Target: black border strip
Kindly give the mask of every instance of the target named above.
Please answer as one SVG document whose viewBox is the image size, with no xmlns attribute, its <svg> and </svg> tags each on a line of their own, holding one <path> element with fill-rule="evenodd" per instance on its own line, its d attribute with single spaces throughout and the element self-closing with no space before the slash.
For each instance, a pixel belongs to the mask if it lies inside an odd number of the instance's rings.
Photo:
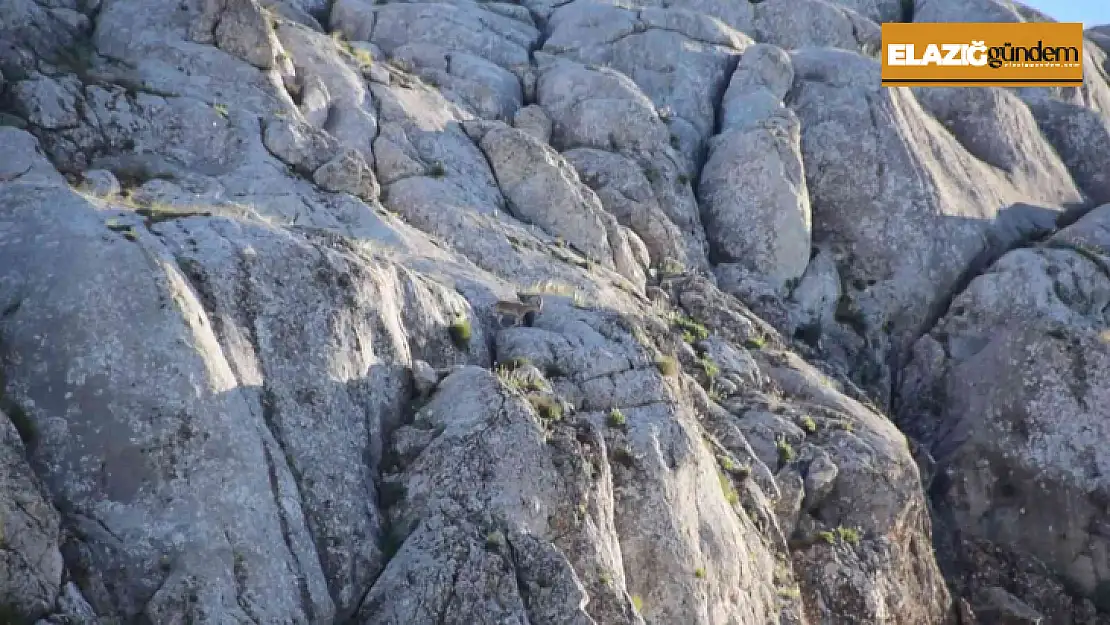
<svg viewBox="0 0 1110 625">
<path fill-rule="evenodd" d="M 990 84 L 1052 84 L 1064 86 L 1083 86 L 1083 79 L 1068 80 L 1054 79 L 926 79 L 922 79 L 882 79 L 882 84 L 929 83 Z"/>
</svg>

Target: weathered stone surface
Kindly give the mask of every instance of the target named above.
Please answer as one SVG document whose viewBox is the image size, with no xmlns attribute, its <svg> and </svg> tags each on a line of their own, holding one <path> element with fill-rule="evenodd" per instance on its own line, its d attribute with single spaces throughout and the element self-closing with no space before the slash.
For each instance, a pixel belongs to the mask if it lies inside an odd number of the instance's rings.
<svg viewBox="0 0 1110 625">
<path fill-rule="evenodd" d="M 6 400 L 3 405 L 14 417 L 10 418 L 0 410 L 0 617 L 29 622 L 44 615 L 53 607 L 54 597 L 60 590 L 63 565 L 59 544 L 61 539 L 59 514 L 51 504 L 49 496 L 26 462 L 26 444 L 35 445 L 36 425 L 26 416 L 22 405 Z M 6 399 L 8 394 L 0 385 L 0 399 Z M 11 357 L 0 351 L 0 358 Z"/>
<path fill-rule="evenodd" d="M 443 2 L 348 0 L 11 0 L 0 5 L 0 413 L 0 621 L 44 625 L 111 623 L 592 623 L 738 625 L 1049 623 L 1107 623 L 1104 467 L 1110 236 L 1107 177 L 1110 98 L 1104 29 L 1088 28 L 1082 87 L 1007 89 L 881 89 L 878 79 L 878 23 L 894 21 L 1045 21 L 1046 14 L 1003 0 L 774 0 Z M 511 328 L 500 301 L 528 301 L 544 303 Z"/>
</svg>

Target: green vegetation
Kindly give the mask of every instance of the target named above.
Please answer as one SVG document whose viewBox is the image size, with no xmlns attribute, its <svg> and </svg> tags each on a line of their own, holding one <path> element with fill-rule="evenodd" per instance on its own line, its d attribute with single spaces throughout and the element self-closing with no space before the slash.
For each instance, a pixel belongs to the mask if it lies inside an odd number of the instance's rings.
<svg viewBox="0 0 1110 625">
<path fill-rule="evenodd" d="M 682 275 L 686 270 L 685 266 L 680 262 L 674 259 L 666 258 L 660 263 L 658 271 L 661 277 L 670 277 Z"/>
<path fill-rule="evenodd" d="M 860 534 L 858 530 L 854 528 L 839 526 L 836 530 L 838 536 L 842 541 L 856 546 L 860 540 Z"/>
<path fill-rule="evenodd" d="M 739 503 L 739 495 L 728 478 L 722 473 L 718 473 L 718 478 L 723 494 L 730 505 L 735 505 Z"/>
<path fill-rule="evenodd" d="M 710 358 L 704 357 L 699 360 L 699 363 L 702 367 L 707 377 L 711 380 L 717 376 L 720 372 L 719 368 L 715 362 Z"/>
<path fill-rule="evenodd" d="M 766 343 L 765 339 L 759 336 L 754 337 L 750 338 L 744 342 L 744 346 L 749 349 L 762 349 Z"/>
<path fill-rule="evenodd" d="M 694 576 L 698 579 L 704 579 L 706 576 L 706 571 L 704 567 L 698 567 L 694 572 Z"/>
<path fill-rule="evenodd" d="M 643 607 L 643 601 L 641 595 L 632 595 L 631 599 L 633 606 L 638 613 L 642 613 Z"/>
<path fill-rule="evenodd" d="M 462 350 L 468 350 L 470 340 L 472 335 L 472 331 L 470 323 L 468 319 L 464 317 L 459 317 L 449 328 L 449 332 L 452 340 L 457 347 Z"/>
<path fill-rule="evenodd" d="M 815 434 L 817 431 L 817 425 L 814 419 L 807 415 L 802 417 L 801 422 L 801 427 L 809 434 Z"/>
<path fill-rule="evenodd" d="M 680 368 L 676 359 L 669 356 L 662 356 L 656 360 L 656 365 L 661 374 L 666 377 L 673 377 L 677 376 Z"/>
<path fill-rule="evenodd" d="M 625 415 L 617 408 L 613 408 L 609 413 L 607 418 L 607 422 L 610 427 L 616 427 L 623 428 L 627 422 Z"/>
<path fill-rule="evenodd" d="M 487 534 L 485 538 L 485 544 L 488 549 L 495 550 L 505 545 L 506 539 L 503 533 L 498 529 Z"/>
<path fill-rule="evenodd" d="M 562 419 L 563 411 L 561 404 L 557 399 L 551 396 L 543 395 L 533 395 L 529 397 L 529 401 L 533 408 L 542 419 L 546 421 L 558 421 Z"/>
<path fill-rule="evenodd" d="M 221 103 L 213 104 L 213 108 L 218 114 L 224 118 L 228 118 L 229 112 L 227 105 Z"/>
<path fill-rule="evenodd" d="M 506 386 L 521 392 L 530 391 L 542 391 L 544 387 L 541 380 L 532 372 L 519 371 L 514 368 L 510 368 L 504 365 L 500 365 L 495 369 L 496 374 L 501 382 Z"/>
<path fill-rule="evenodd" d="M 684 338 L 688 336 L 692 339 L 685 342 L 691 343 L 697 340 L 703 340 L 709 337 L 709 331 L 705 326 L 687 316 L 676 314 L 671 317 L 671 323 L 684 331 Z"/>
<path fill-rule="evenodd" d="M 800 592 L 798 588 L 794 587 L 784 588 L 778 589 L 779 596 L 788 599 L 796 599 L 800 597 Z"/>
<path fill-rule="evenodd" d="M 776 443 L 776 447 L 778 452 L 780 463 L 785 464 L 791 462 L 796 456 L 795 451 L 790 443 L 782 437 Z"/>
</svg>

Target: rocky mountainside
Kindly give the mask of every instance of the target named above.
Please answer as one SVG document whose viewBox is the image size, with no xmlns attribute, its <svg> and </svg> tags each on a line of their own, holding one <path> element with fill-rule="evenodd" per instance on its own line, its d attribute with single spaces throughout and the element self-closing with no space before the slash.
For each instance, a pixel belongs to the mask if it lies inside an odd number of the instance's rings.
<svg viewBox="0 0 1110 625">
<path fill-rule="evenodd" d="M 472 624 L 831 625 L 1110 624 L 1110 28 L 1089 29 L 1081 89 L 887 89 L 879 86 L 880 22 L 1043 21 L 1049 18 L 1008 0 L 431 0 L 0 0 L 0 624 Z M 539 293 L 543 308 L 522 325 L 505 324 L 497 302 Z"/>
</svg>

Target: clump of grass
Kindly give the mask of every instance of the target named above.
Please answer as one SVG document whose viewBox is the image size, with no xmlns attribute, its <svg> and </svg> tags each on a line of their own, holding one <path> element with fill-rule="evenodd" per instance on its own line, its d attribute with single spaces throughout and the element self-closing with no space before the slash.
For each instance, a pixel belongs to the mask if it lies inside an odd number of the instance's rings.
<svg viewBox="0 0 1110 625">
<path fill-rule="evenodd" d="M 690 344 L 696 340 L 705 340 L 709 335 L 709 331 L 705 326 L 687 316 L 675 314 L 671 319 L 671 323 L 684 331 L 684 338 L 688 336 L 693 340 L 686 341 Z"/>
<path fill-rule="evenodd" d="M 671 258 L 666 258 L 660 263 L 658 271 L 661 277 L 670 277 L 682 275 L 686 270 L 685 266 L 680 262 Z"/>
<path fill-rule="evenodd" d="M 608 571 L 603 569 L 599 573 L 598 579 L 603 585 L 608 586 L 612 586 L 612 576 Z"/>
<path fill-rule="evenodd" d="M 796 456 L 795 451 L 790 443 L 785 438 L 780 438 L 776 443 L 776 448 L 778 452 L 780 463 L 785 464 L 791 462 Z"/>
<path fill-rule="evenodd" d="M 529 397 L 529 401 L 536 413 L 545 421 L 558 421 L 562 419 L 563 413 L 562 405 L 553 397 L 544 395 L 533 395 Z"/>
<path fill-rule="evenodd" d="M 817 425 L 814 419 L 807 415 L 801 418 L 801 427 L 809 434 L 815 434 L 817 431 Z"/>
<path fill-rule="evenodd" d="M 656 365 L 661 374 L 666 377 L 676 377 L 679 371 L 679 364 L 675 358 L 668 356 L 662 356 L 656 360 Z"/>
<path fill-rule="evenodd" d="M 707 377 L 712 380 L 718 376 L 720 372 L 719 368 L 715 362 L 709 357 L 704 357 L 699 360 L 699 363 L 703 369 Z"/>
<path fill-rule="evenodd" d="M 449 333 L 454 344 L 461 350 L 467 350 L 469 346 L 469 342 L 472 335 L 472 329 L 469 320 L 464 317 L 458 317 L 449 327 Z"/>
<path fill-rule="evenodd" d="M 706 571 L 704 567 L 697 567 L 694 572 L 694 576 L 698 579 L 704 579 L 706 576 Z"/>
<path fill-rule="evenodd" d="M 217 103 L 212 105 L 213 109 L 222 117 L 226 119 L 229 115 L 229 110 L 227 105 L 221 103 Z"/>
<path fill-rule="evenodd" d="M 845 420 L 841 420 L 837 422 L 837 427 L 845 431 L 850 432 L 854 432 L 854 425 L 849 421 Z"/>
<path fill-rule="evenodd" d="M 829 544 L 835 543 L 836 539 L 836 534 L 831 531 L 822 531 L 817 534 L 821 540 Z"/>
<path fill-rule="evenodd" d="M 613 408 L 609 413 L 607 418 L 607 422 L 610 427 L 616 427 L 623 428 L 627 422 L 626 416 L 617 408 Z"/>
<path fill-rule="evenodd" d="M 361 48 L 352 46 L 348 44 L 347 49 L 348 53 L 354 58 L 361 68 L 370 67 L 373 63 L 373 55 L 368 51 Z"/>
<path fill-rule="evenodd" d="M 529 295 L 536 295 L 549 294 L 573 297 L 578 293 L 575 288 L 567 284 L 557 281 L 547 280 L 549 281 L 540 282 L 533 284 L 523 291 L 522 294 Z"/>
<path fill-rule="evenodd" d="M 711 401 L 720 404 L 724 400 L 724 396 L 722 395 L 720 390 L 717 386 L 714 379 L 710 379 L 709 387 L 707 390 L 707 394 Z"/>
<path fill-rule="evenodd" d="M 766 343 L 765 339 L 759 336 L 754 337 L 750 338 L 744 342 L 744 346 L 749 349 L 762 349 Z"/>
<path fill-rule="evenodd" d="M 504 534 L 498 529 L 487 534 L 485 538 L 486 547 L 492 550 L 495 550 L 505 545 L 506 540 Z"/>
<path fill-rule="evenodd" d="M 639 595 L 632 595 L 631 599 L 633 606 L 638 613 L 642 613 L 643 607 L 643 598 Z"/>
<path fill-rule="evenodd" d="M 543 386 L 540 380 L 535 376 L 500 364 L 496 369 L 496 374 L 501 382 L 506 386 L 521 392 L 528 391 L 539 391 L 543 390 Z"/>
<path fill-rule="evenodd" d="M 778 594 L 782 597 L 788 599 L 796 599 L 800 597 L 800 593 L 799 589 L 795 587 L 789 588 L 783 588 L 778 590 Z"/>
<path fill-rule="evenodd" d="M 739 503 L 739 495 L 728 478 L 722 473 L 718 473 L 719 484 L 726 499 L 730 505 L 735 505 Z"/>
<path fill-rule="evenodd" d="M 633 468 L 635 464 L 635 457 L 627 447 L 619 447 L 613 450 L 613 455 L 612 460 L 617 463 L 628 468 Z"/>
<path fill-rule="evenodd" d="M 852 545 L 857 545 L 860 540 L 860 534 L 858 530 L 854 528 L 842 526 L 838 526 L 836 530 L 837 535 L 842 541 Z"/>
</svg>

